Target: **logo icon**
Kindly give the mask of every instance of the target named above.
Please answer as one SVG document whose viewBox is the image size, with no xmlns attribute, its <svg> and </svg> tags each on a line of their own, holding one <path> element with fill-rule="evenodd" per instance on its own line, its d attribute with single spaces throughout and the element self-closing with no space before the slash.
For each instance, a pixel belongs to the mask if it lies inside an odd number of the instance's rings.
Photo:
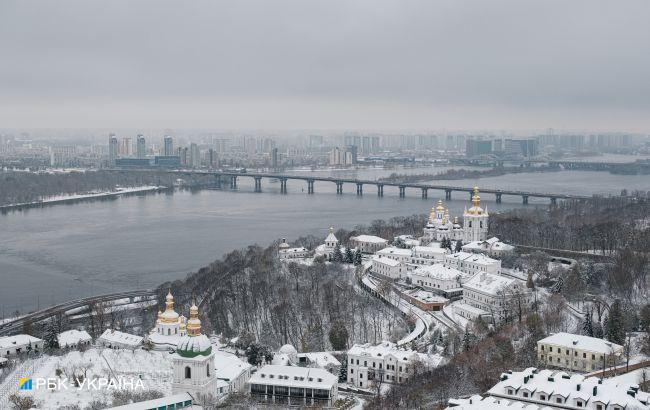
<svg viewBox="0 0 650 410">
<path fill-rule="evenodd" d="M 32 390 L 32 379 L 30 378 L 25 378 L 21 377 L 19 380 L 19 389 L 22 390 Z"/>
</svg>

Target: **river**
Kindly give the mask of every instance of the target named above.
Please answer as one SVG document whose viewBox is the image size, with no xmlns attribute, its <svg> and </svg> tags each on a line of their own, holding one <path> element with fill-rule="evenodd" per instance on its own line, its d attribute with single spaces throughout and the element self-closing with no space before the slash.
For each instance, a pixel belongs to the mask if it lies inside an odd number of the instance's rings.
<svg viewBox="0 0 650 410">
<path fill-rule="evenodd" d="M 49 206 L 13 212 L 0 216 L 0 313 L 4 318 L 16 310 L 25 311 L 88 295 L 155 286 L 165 281 L 181 278 L 234 249 L 256 243 L 264 246 L 281 237 L 291 239 L 308 234 L 325 237 L 328 226 L 349 228 L 375 220 L 427 212 L 437 199 L 444 198 L 443 192 L 430 191 L 428 200 L 421 199 L 419 190 L 407 190 L 407 198 L 398 199 L 397 188 L 385 187 L 384 198 L 377 198 L 375 187 L 365 186 L 363 197 L 358 197 L 352 184 L 344 186 L 344 195 L 335 195 L 335 184 L 323 182 L 315 184 L 316 195 L 307 195 L 306 182 L 288 181 L 288 195 L 281 195 L 278 181 L 263 180 L 263 193 L 254 193 L 252 178 L 239 178 L 237 191 L 204 190 L 192 193 L 187 191 L 123 197 L 112 200 Z M 582 194 L 619 194 L 621 188 L 650 190 L 649 176 L 612 175 L 604 172 L 564 171 L 560 172 L 514 174 L 475 180 L 436 181 L 442 185 L 477 186 Z M 395 172 L 404 173 L 443 172 L 446 168 L 385 170 L 379 169 L 317 171 L 317 175 L 333 175 L 364 179 L 375 179 Z M 502 204 L 497 205 L 492 195 L 485 194 L 483 202 L 491 212 L 522 206 L 520 197 L 504 197 Z M 467 194 L 458 192 L 448 203 L 452 216 L 461 214 L 469 199 Z M 531 206 L 545 206 L 549 201 L 531 199 Z M 303 175 L 312 171 L 292 171 Z"/>
</svg>

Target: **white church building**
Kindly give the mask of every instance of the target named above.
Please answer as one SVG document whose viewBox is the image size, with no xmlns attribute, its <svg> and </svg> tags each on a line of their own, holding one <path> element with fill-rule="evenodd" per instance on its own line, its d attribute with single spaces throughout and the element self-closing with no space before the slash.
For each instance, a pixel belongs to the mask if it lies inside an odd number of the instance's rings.
<svg viewBox="0 0 650 410">
<path fill-rule="evenodd" d="M 169 289 L 165 302 L 166 307 L 164 312 L 159 312 L 157 318 L 155 327 L 150 332 L 146 339 L 148 343 L 152 346 L 154 350 L 174 350 L 180 340 L 186 333 L 186 318 L 178 314 L 174 309 L 174 298 Z"/>
<path fill-rule="evenodd" d="M 178 342 L 175 353 L 171 357 L 173 367 L 172 388 L 172 394 L 189 393 L 195 398 L 210 395 L 217 397 L 217 376 L 215 370 L 215 357 L 210 340 L 207 336 L 201 333 L 201 324 L 198 307 L 194 303 L 190 309 L 190 317 L 187 323 L 187 332 Z"/>
<path fill-rule="evenodd" d="M 462 226 L 457 217 L 452 219 L 449 214 L 449 210 L 444 207 L 442 201 L 438 201 L 437 206 L 431 209 L 430 215 L 427 224 L 424 229 L 423 243 L 439 242 L 445 239 L 449 239 L 453 241 L 461 241 L 465 243 L 476 241 L 482 241 L 487 240 L 489 215 L 487 209 L 480 208 L 480 199 L 478 187 L 474 187 L 472 198 L 472 207 L 464 210 Z"/>
</svg>

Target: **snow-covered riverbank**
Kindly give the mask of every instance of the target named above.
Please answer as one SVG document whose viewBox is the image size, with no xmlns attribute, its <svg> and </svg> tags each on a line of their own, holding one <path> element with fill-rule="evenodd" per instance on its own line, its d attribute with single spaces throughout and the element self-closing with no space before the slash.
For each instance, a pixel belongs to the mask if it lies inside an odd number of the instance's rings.
<svg viewBox="0 0 650 410">
<path fill-rule="evenodd" d="M 0 206 L 0 209 L 7 209 L 45 205 L 70 202 L 87 199 L 113 197 L 127 194 L 140 193 L 155 191 L 166 189 L 166 187 L 160 186 L 140 186 L 138 187 L 117 187 L 113 190 L 109 191 L 93 191 L 85 193 L 73 194 L 63 194 L 44 198 L 38 201 Z"/>
</svg>

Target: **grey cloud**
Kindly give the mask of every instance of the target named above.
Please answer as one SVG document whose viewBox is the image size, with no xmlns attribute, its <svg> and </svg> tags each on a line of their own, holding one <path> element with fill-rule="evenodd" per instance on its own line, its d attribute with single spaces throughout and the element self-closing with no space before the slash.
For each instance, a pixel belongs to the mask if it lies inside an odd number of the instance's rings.
<svg viewBox="0 0 650 410">
<path fill-rule="evenodd" d="M 348 127 L 359 128 L 458 127 L 568 127 L 648 130 L 650 102 L 650 31 L 646 20 L 650 12 L 650 3 L 644 0 L 622 2 L 537 0 L 445 1 L 424 0 L 308 1 L 170 1 L 5 0 L 0 5 L 0 126 L 175 126 L 198 123 L 221 127 Z"/>
</svg>

